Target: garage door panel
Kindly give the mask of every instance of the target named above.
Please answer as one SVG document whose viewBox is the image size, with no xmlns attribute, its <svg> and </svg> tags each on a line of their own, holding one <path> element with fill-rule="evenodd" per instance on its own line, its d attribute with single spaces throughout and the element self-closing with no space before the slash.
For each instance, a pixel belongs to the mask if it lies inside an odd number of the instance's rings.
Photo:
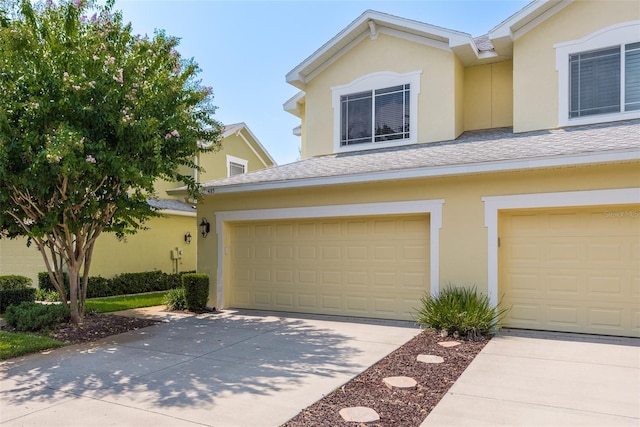
<svg viewBox="0 0 640 427">
<path fill-rule="evenodd" d="M 507 326 L 578 332 L 639 336 L 638 315 L 640 308 L 640 263 L 638 257 L 640 242 L 640 215 L 635 216 L 625 213 L 638 211 L 638 205 L 609 207 L 505 212 L 500 214 L 499 293 L 504 295 L 504 305 L 513 307 L 505 322 Z M 615 212 L 625 212 L 624 216 Z"/>
<path fill-rule="evenodd" d="M 421 297 L 429 291 L 429 228 L 427 215 L 408 216 L 345 218 L 315 220 L 275 221 L 270 222 L 231 224 L 231 278 L 225 292 L 229 297 L 229 307 L 258 308 L 401 319 L 409 320 Z"/>
</svg>

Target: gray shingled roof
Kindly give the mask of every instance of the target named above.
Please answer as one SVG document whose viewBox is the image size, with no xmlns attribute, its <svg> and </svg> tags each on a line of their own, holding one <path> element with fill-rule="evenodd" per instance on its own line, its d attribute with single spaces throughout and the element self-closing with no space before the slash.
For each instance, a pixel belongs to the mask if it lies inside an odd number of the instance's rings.
<svg viewBox="0 0 640 427">
<path fill-rule="evenodd" d="M 161 210 L 170 210 L 177 211 L 194 213 L 196 211 L 192 205 L 182 202 L 178 200 L 166 199 L 148 199 L 147 203 L 151 206 Z"/>
<path fill-rule="evenodd" d="M 494 50 L 494 47 L 488 35 L 488 34 L 480 36 L 474 38 L 474 41 L 478 50 L 482 52 L 486 51 L 490 51 Z"/>
<path fill-rule="evenodd" d="M 490 163 L 568 157 L 634 151 L 628 159 L 638 159 L 640 147 L 640 120 L 627 121 L 514 134 L 510 128 L 466 132 L 455 140 L 436 143 L 428 143 L 392 148 L 343 153 L 314 157 L 288 164 L 244 174 L 203 183 L 204 190 L 209 193 L 224 187 L 242 187 L 246 185 L 297 181 L 309 179 L 337 177 L 380 172 L 400 171 Z"/>
</svg>

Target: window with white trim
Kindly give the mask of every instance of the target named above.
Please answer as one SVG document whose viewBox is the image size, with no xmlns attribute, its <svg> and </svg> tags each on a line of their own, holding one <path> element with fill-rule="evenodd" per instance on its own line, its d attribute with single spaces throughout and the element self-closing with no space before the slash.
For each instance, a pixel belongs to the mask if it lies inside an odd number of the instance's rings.
<svg viewBox="0 0 640 427">
<path fill-rule="evenodd" d="M 569 118 L 573 118 L 599 114 L 616 113 L 640 109 L 640 42 L 569 55 L 570 71 L 570 99 Z"/>
<path fill-rule="evenodd" d="M 229 177 L 246 173 L 248 166 L 248 161 L 244 159 L 228 155 L 226 156 L 227 164 L 227 176 Z"/>
<path fill-rule="evenodd" d="M 420 86 L 420 71 L 403 74 L 392 72 L 379 72 L 361 77 L 346 85 L 332 88 L 334 115 L 334 146 L 336 152 L 388 147 L 416 143 L 418 93 Z"/>
<path fill-rule="evenodd" d="M 410 84 L 402 85 L 341 96 L 341 134 L 340 145 L 345 146 L 349 145 L 403 139 L 408 139 L 410 135 Z"/>
<path fill-rule="evenodd" d="M 559 104 L 558 121 L 560 126 L 578 125 L 629 119 L 640 118 L 640 21 L 630 21 L 609 26 L 577 40 L 556 44 L 556 67 L 558 71 Z"/>
</svg>

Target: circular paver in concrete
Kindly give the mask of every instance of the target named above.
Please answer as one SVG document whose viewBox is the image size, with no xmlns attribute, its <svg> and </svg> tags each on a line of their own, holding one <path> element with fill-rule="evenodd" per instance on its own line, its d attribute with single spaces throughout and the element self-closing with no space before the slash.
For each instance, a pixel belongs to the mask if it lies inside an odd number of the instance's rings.
<svg viewBox="0 0 640 427">
<path fill-rule="evenodd" d="M 417 361 L 430 364 L 436 364 L 443 363 L 444 359 L 440 356 L 432 355 L 421 354 L 417 356 Z"/>
<path fill-rule="evenodd" d="M 456 341 L 444 341 L 437 343 L 441 346 L 447 348 L 454 347 L 461 344 L 460 342 Z"/>
<path fill-rule="evenodd" d="M 378 414 L 375 410 L 367 407 L 350 407 L 348 408 L 344 408 L 339 411 L 340 416 L 347 422 L 354 422 L 365 423 L 372 422 L 381 420 Z"/>
<path fill-rule="evenodd" d="M 387 387 L 391 389 L 395 388 L 402 389 L 415 389 L 417 382 L 412 378 L 404 376 L 399 376 L 395 377 L 388 377 L 383 379 L 383 381 Z"/>
</svg>

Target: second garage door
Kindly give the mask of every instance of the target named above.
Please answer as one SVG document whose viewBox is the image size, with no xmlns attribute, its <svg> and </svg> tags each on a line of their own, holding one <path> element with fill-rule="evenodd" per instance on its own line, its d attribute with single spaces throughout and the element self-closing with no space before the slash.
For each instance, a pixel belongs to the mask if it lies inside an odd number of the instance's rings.
<svg viewBox="0 0 640 427">
<path fill-rule="evenodd" d="M 640 205 L 588 208 L 505 212 L 500 215 L 500 265 L 499 292 L 505 306 L 512 308 L 505 322 L 507 326 L 536 329 L 616 335 L 640 336 Z"/>
<path fill-rule="evenodd" d="M 231 307 L 411 320 L 420 299 L 429 289 L 429 223 L 427 215 L 414 216 L 368 217 L 231 223 L 231 271 L 230 284 L 227 290 Z"/>
</svg>

